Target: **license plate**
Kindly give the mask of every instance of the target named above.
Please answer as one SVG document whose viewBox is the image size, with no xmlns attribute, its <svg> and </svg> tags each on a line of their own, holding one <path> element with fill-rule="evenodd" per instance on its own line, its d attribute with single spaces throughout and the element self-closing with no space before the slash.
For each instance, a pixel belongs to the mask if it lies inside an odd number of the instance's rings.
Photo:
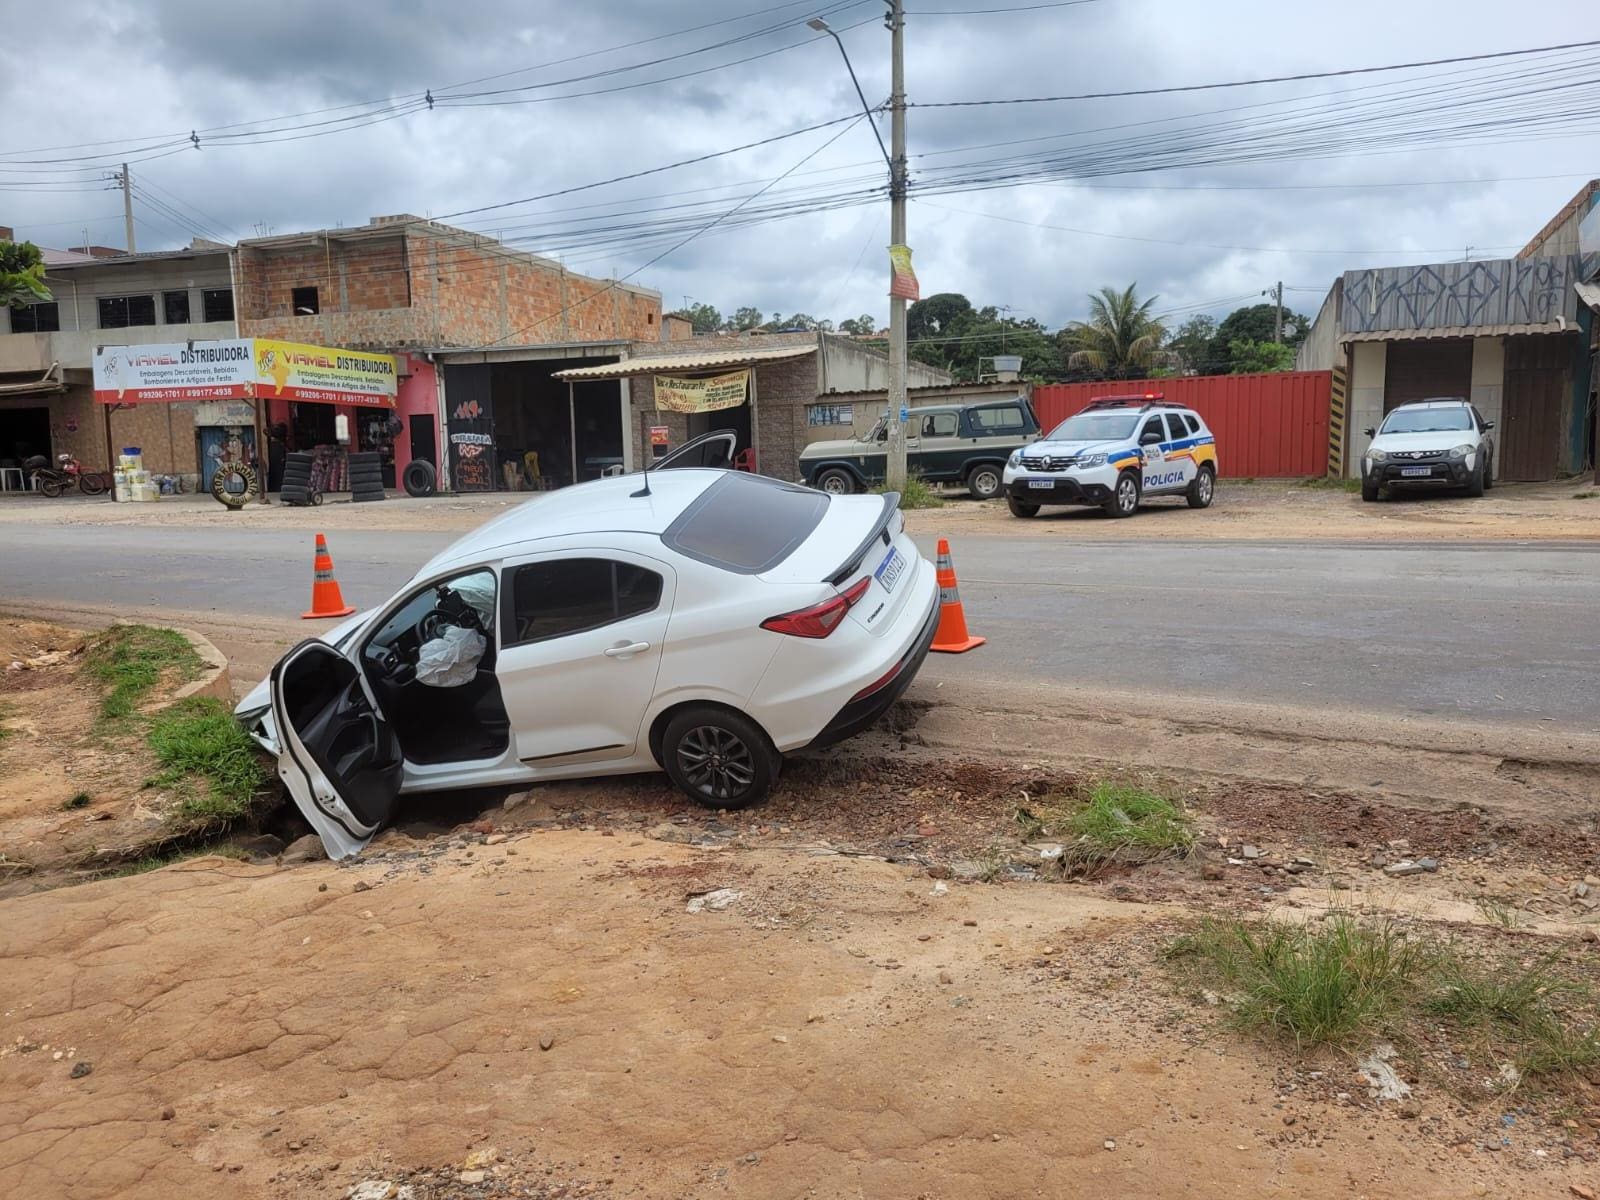
<svg viewBox="0 0 1600 1200">
<path fill-rule="evenodd" d="M 1432 472 L 1432 468 L 1428 467 L 1406 467 L 1401 469 L 1401 475 L 1404 477 L 1422 477 L 1431 476 Z"/>
<path fill-rule="evenodd" d="M 1053 489 L 1055 485 L 1054 481 L 1046 480 L 1028 480 L 1028 487 L 1031 489 Z"/>
<path fill-rule="evenodd" d="M 873 573 L 886 592 L 892 592 L 898 580 L 903 573 L 907 561 L 896 548 L 892 548 Z"/>
</svg>

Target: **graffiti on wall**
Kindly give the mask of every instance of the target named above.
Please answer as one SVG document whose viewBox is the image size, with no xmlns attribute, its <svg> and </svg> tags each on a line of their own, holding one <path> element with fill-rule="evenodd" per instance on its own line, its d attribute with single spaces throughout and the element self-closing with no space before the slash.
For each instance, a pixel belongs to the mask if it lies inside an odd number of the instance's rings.
<svg viewBox="0 0 1600 1200">
<path fill-rule="evenodd" d="M 1575 316 L 1575 294 L 1572 287 L 1578 266 L 1574 256 L 1547 257 L 1439 264 L 1349 272 L 1344 276 L 1341 328 L 1346 332 L 1464 327 L 1504 324 L 1543 323 Z"/>
</svg>

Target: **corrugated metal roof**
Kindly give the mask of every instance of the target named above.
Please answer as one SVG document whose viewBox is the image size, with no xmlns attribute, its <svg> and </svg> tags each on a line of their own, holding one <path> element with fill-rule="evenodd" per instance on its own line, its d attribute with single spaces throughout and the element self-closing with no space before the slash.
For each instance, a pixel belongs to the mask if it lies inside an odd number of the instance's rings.
<svg viewBox="0 0 1600 1200">
<path fill-rule="evenodd" d="M 1500 324 L 1467 326 L 1444 326 L 1420 329 L 1376 330 L 1346 333 L 1340 336 L 1343 342 L 1375 342 L 1547 334 L 1557 334 L 1577 331 L 1576 324 L 1564 321 Z"/>
<path fill-rule="evenodd" d="M 1600 311 L 1600 282 L 1593 283 L 1578 283 L 1574 285 L 1581 300 L 1591 308 Z"/>
<path fill-rule="evenodd" d="M 628 359 L 614 364 L 574 368 L 554 373 L 554 377 L 566 381 L 605 380 L 652 374 L 756 366 L 772 362 L 799 358 L 816 353 L 817 345 L 813 342 L 805 345 L 773 348 L 702 351 L 690 354 L 662 355 Z"/>
</svg>

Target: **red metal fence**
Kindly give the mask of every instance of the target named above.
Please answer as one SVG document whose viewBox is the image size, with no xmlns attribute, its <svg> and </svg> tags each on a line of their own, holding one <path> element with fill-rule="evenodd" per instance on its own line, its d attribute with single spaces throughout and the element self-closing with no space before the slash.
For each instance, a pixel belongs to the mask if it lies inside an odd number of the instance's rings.
<svg viewBox="0 0 1600 1200">
<path fill-rule="evenodd" d="M 1092 398 L 1114 395 L 1161 393 L 1167 400 L 1187 405 L 1200 414 L 1216 437 L 1220 474 L 1236 477 L 1322 476 L 1327 470 L 1331 373 L 1323 371 L 1214 376 L 1195 376 L 1101 383 L 1043 385 L 1035 388 L 1031 399 L 1044 431 L 1084 408 Z"/>
</svg>

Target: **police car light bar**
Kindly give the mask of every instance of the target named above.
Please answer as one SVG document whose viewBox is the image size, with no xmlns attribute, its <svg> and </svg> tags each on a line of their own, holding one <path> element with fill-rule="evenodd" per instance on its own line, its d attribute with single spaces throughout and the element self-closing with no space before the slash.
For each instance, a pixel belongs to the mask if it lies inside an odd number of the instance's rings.
<svg viewBox="0 0 1600 1200">
<path fill-rule="evenodd" d="M 1084 411 L 1135 405 L 1148 406 L 1150 403 L 1164 400 L 1164 393 L 1156 392 L 1142 393 L 1144 394 L 1100 397 L 1092 399 L 1086 407 Z"/>
</svg>

